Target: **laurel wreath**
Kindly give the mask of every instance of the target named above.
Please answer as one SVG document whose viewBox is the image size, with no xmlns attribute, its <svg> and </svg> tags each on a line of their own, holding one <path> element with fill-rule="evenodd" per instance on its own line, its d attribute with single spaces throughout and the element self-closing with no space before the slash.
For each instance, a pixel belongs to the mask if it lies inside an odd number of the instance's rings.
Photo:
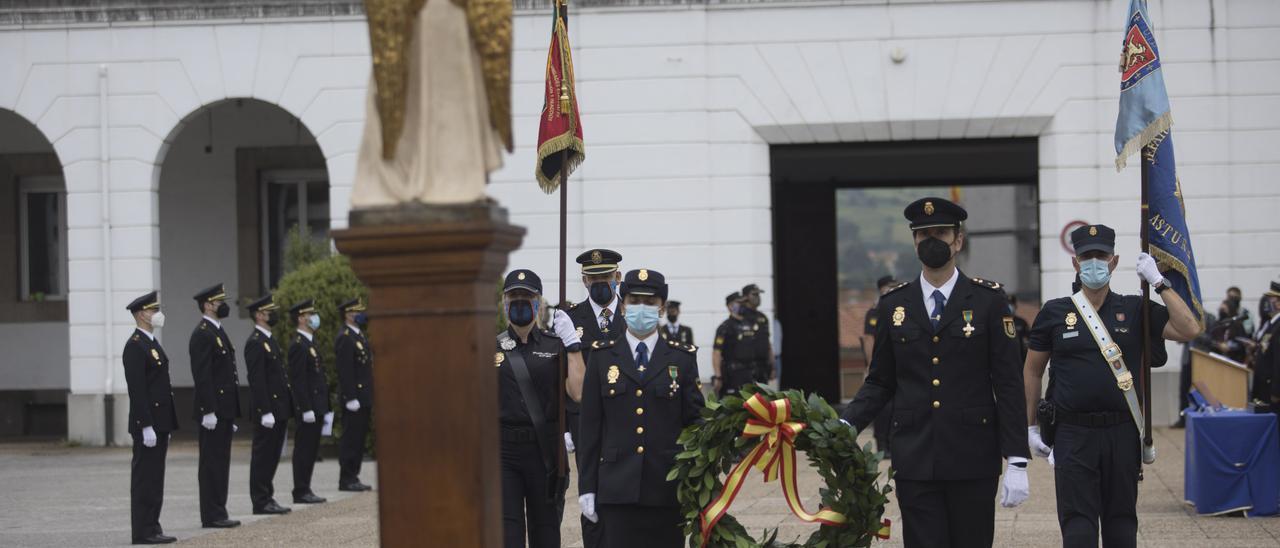
<svg viewBox="0 0 1280 548">
<path fill-rule="evenodd" d="M 791 406 L 791 420 L 805 423 L 806 427 L 795 438 L 795 448 L 807 456 L 808 461 L 825 481 L 826 487 L 820 490 L 821 505 L 845 515 L 848 521 L 841 527 L 822 525 L 803 543 L 778 541 L 777 530 L 765 530 L 763 540 L 755 540 L 731 514 L 727 514 L 716 523 L 707 542 L 708 547 L 729 548 L 868 547 L 882 526 L 881 519 L 892 488 L 887 482 L 892 473 L 886 474 L 884 486 L 878 482 L 880 474 L 878 466 L 883 454 L 873 452 L 870 443 L 860 449 L 854 429 L 845 424 L 822 397 L 793 390 L 777 392 L 753 384 L 744 387 L 740 395 L 730 395 L 719 401 L 711 398 L 702 413 L 703 420 L 684 429 L 677 441 L 686 449 L 677 455 L 675 464 L 667 477 L 668 481 L 678 480 L 677 496 L 685 520 L 684 533 L 691 538 L 691 546 L 698 546 L 702 533 L 701 511 L 723 490 L 723 477 L 729 473 L 737 458 L 749 451 L 758 441 L 741 437 L 748 415 L 742 403 L 757 392 L 768 400 L 787 398 Z M 759 474 L 752 474 L 749 481 L 761 481 Z"/>
</svg>

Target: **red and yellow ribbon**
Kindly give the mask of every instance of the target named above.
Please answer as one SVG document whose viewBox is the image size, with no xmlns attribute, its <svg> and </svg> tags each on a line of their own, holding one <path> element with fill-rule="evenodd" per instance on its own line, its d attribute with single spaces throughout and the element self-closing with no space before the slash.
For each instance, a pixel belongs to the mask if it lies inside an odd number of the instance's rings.
<svg viewBox="0 0 1280 548">
<path fill-rule="evenodd" d="M 821 509 L 815 514 L 811 514 L 803 509 L 796 484 L 796 454 L 794 444 L 795 437 L 805 427 L 804 423 L 790 421 L 790 403 L 786 398 L 767 402 L 760 394 L 755 394 L 743 404 L 750 414 L 742 435 L 747 438 L 761 438 L 760 442 L 730 473 L 726 479 L 722 493 L 705 508 L 701 514 L 702 530 L 702 546 L 706 545 L 717 522 L 725 515 L 741 488 L 750 469 L 754 467 L 762 472 L 766 483 L 781 477 L 784 497 L 792 512 L 802 521 L 842 527 L 846 521 L 846 516 L 829 509 Z"/>
</svg>

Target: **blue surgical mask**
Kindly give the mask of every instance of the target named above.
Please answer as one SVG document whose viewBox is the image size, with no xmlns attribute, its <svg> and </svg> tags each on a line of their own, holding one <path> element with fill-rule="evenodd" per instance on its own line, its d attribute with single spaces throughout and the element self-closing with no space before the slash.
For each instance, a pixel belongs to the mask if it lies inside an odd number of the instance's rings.
<svg viewBox="0 0 1280 548">
<path fill-rule="evenodd" d="M 1111 276 L 1108 261 L 1100 259 L 1087 259 L 1079 262 L 1080 266 L 1080 280 L 1082 284 L 1091 289 L 1100 289 L 1108 284 Z"/>
<path fill-rule="evenodd" d="M 625 306 L 625 319 L 628 326 L 634 333 L 641 334 L 647 334 L 652 332 L 657 326 L 659 319 L 659 307 L 654 305 L 644 305 L 636 304 Z"/>
<path fill-rule="evenodd" d="M 308 320 L 309 327 L 313 330 L 317 330 L 321 325 L 321 321 L 320 317 L 316 314 L 311 314 Z"/>
<path fill-rule="evenodd" d="M 537 304 L 523 299 L 511 301 L 508 305 L 508 319 L 511 324 L 520 327 L 524 327 L 532 324 L 535 318 L 537 308 Z"/>
</svg>

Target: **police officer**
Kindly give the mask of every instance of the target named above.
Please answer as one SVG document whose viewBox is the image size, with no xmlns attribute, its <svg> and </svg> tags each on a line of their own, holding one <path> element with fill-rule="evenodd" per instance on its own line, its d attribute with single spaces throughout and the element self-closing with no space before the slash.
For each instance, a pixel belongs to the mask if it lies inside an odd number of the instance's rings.
<svg viewBox="0 0 1280 548">
<path fill-rule="evenodd" d="M 232 434 L 237 428 L 233 421 L 240 416 L 238 376 L 234 346 L 219 322 L 230 314 L 223 285 L 219 283 L 203 290 L 193 296 L 203 317 L 191 334 L 189 348 L 195 396 L 195 418 L 200 422 L 198 476 L 201 521 L 204 528 L 228 528 L 240 526 L 240 521 L 229 519 L 226 507 L 228 492 Z"/>
<path fill-rule="evenodd" d="M 294 402 L 299 413 L 292 459 L 294 487 L 292 492 L 294 503 L 303 504 L 325 503 L 326 499 L 315 495 L 311 488 L 312 475 L 322 433 L 322 422 L 331 424 L 332 414 L 329 410 L 329 389 L 315 340 L 315 332 L 320 326 L 320 317 L 314 306 L 313 300 L 309 299 L 293 305 L 290 310 L 296 329 L 296 333 L 288 351 L 289 375 L 293 391 Z"/>
<path fill-rule="evenodd" d="M 254 514 L 287 514 L 291 509 L 279 505 L 274 498 L 274 479 L 287 433 L 289 419 L 295 411 L 282 351 L 272 335 L 271 327 L 278 323 L 278 307 L 270 293 L 246 306 L 255 324 L 244 348 L 244 353 L 253 406 L 253 415 L 256 420 L 252 446 L 249 480 L 250 494 Z"/>
<path fill-rule="evenodd" d="M 734 360 L 749 367 L 753 373 L 755 382 L 764 383 L 774 379 L 774 356 L 770 331 L 770 324 L 766 315 L 759 311 L 762 290 L 755 284 L 749 284 L 742 289 L 741 311 L 742 321 L 738 322 L 737 341 L 734 345 Z"/>
<path fill-rule="evenodd" d="M 873 423 L 873 432 L 877 450 L 884 453 L 886 459 L 891 458 L 889 436 L 893 406 L 891 401 L 876 417 Z M 864 336 L 860 338 L 863 345 L 864 354 L 869 364 L 874 348 L 874 337 L 878 321 L 878 299 L 864 316 Z M 883 276 L 877 280 L 877 288 L 878 296 L 881 297 L 898 284 L 891 276 Z M 866 343 L 867 337 L 872 339 L 870 347 Z"/>
<path fill-rule="evenodd" d="M 1103 225 L 1088 225 L 1072 231 L 1073 264 L 1084 287 L 1072 297 L 1047 301 L 1033 323 L 1024 375 L 1028 409 L 1038 409 L 1043 372 L 1048 361 L 1053 360 L 1051 403 L 1055 410 L 1054 467 L 1059 522 L 1065 547 L 1098 546 L 1100 522 L 1102 542 L 1107 547 L 1136 546 L 1138 477 L 1142 458 L 1140 435 L 1142 419 L 1133 378 L 1142 362 L 1142 298 L 1111 293 L 1109 283 L 1119 262 L 1114 250 L 1115 231 Z M 1162 366 L 1167 359 L 1163 339 L 1187 342 L 1201 331 L 1198 321 L 1183 300 L 1169 288 L 1152 257 L 1142 252 L 1137 260 L 1137 272 L 1160 295 L 1166 306 L 1150 303 L 1151 366 Z M 1034 411 L 1029 416 L 1029 446 L 1041 456 L 1049 456 Z M 1103 356 L 1104 349 L 1118 344 L 1119 355 Z"/>
<path fill-rule="evenodd" d="M 681 302 L 673 300 L 667 303 L 667 311 L 666 316 L 667 322 L 663 332 L 664 338 L 672 339 L 686 345 L 694 345 L 694 340 L 691 327 L 679 324 L 679 319 Z"/>
<path fill-rule="evenodd" d="M 676 497 L 676 483 L 665 480 L 679 450 L 676 440 L 682 429 L 696 421 L 705 403 L 699 383 L 695 347 L 659 338 L 658 321 L 664 311 L 668 288 L 661 273 L 642 268 L 628 272 L 620 292 L 624 302 L 620 310 L 626 321 L 625 337 L 594 342 L 583 385 L 579 484 L 582 515 L 602 527 L 602 545 L 611 548 L 679 548 L 684 544 L 683 519 Z"/>
<path fill-rule="evenodd" d="M 503 288 L 503 309 L 509 328 L 497 336 L 495 361 L 499 379 L 499 413 L 501 425 L 501 447 L 504 542 L 505 548 L 524 548 L 526 536 L 531 548 L 558 548 L 567 478 L 559 477 L 559 444 L 564 443 L 559 424 L 561 385 L 565 386 L 570 398 L 579 398 L 583 368 L 577 331 L 565 312 L 556 309 L 552 321 L 554 331 L 540 330 L 534 321 L 540 312 L 542 287 L 540 278 L 531 270 L 517 269 L 506 275 Z M 562 375 L 560 367 L 562 358 L 567 362 L 566 375 Z M 578 383 L 567 383 L 566 379 L 577 379 Z"/>
<path fill-rule="evenodd" d="M 623 256 L 615 251 L 601 248 L 584 251 L 575 260 L 581 265 L 582 283 L 588 291 L 588 298 L 581 302 L 571 305 L 567 311 L 583 346 L 582 353 L 584 363 L 589 359 L 592 343 L 605 340 L 614 340 L 623 336 L 626 324 L 618 312 L 621 300 L 616 293 L 621 279 L 619 265 Z M 576 444 L 579 439 L 580 414 L 578 401 L 569 401 L 566 407 L 566 423 L 569 430 L 567 441 L 570 445 Z M 581 524 L 584 548 L 604 548 L 599 542 L 600 532 L 594 522 L 582 517 Z M 576 455 L 580 469 L 582 465 L 580 452 Z"/>
<path fill-rule="evenodd" d="M 1000 284 L 966 276 L 954 266 L 964 243 L 963 223 L 968 214 L 962 207 L 940 198 L 925 198 L 908 205 L 903 213 L 909 222 L 923 270 L 919 276 L 888 291 L 880 300 L 873 358 L 866 381 L 842 416 L 862 431 L 891 399 L 894 405 L 891 438 L 896 485 L 903 518 L 906 547 L 991 547 L 994 534 L 994 505 L 1003 457 L 1007 458 L 1002 506 L 1015 506 L 1028 498 L 1025 400 L 1012 319 Z"/>
<path fill-rule="evenodd" d="M 176 542 L 177 538 L 165 535 L 159 521 L 163 500 L 166 457 L 170 435 L 178 426 L 170 379 L 168 358 L 153 331 L 163 326 L 164 316 L 160 309 L 156 291 L 153 291 L 132 301 L 127 307 L 134 319 L 137 328 L 125 343 L 122 356 L 130 403 L 129 418 L 129 431 L 133 439 L 130 491 L 131 507 L 131 527 L 133 544 L 164 544 Z"/>
<path fill-rule="evenodd" d="M 749 366 L 734 360 L 735 348 L 738 339 L 739 325 L 743 320 L 742 312 L 741 294 L 735 291 L 724 298 L 729 317 L 717 327 L 712 354 L 713 376 L 713 388 L 720 397 L 730 394 L 737 394 L 741 386 L 754 381 L 754 372 Z"/>
<path fill-rule="evenodd" d="M 372 376 L 373 354 L 372 348 L 363 330 L 367 325 L 366 306 L 357 298 L 339 304 L 339 313 L 343 315 L 345 323 L 335 340 L 335 359 L 341 399 L 344 403 L 343 426 L 339 460 L 340 467 L 339 490 L 357 492 L 371 490 L 370 486 L 360 482 L 359 477 L 365 449 L 365 441 L 369 428 L 372 409 Z"/>
<path fill-rule="evenodd" d="M 1252 356 L 1253 382 L 1251 389 L 1251 398 L 1256 412 L 1275 412 L 1280 409 L 1280 383 L 1273 382 L 1280 370 L 1280 352 L 1273 343 L 1277 340 L 1275 336 L 1280 332 L 1280 315 L 1272 315 L 1256 330 L 1248 345 Z M 1280 305 L 1280 282 L 1272 281 L 1269 289 L 1263 296 L 1269 306 Z"/>
</svg>

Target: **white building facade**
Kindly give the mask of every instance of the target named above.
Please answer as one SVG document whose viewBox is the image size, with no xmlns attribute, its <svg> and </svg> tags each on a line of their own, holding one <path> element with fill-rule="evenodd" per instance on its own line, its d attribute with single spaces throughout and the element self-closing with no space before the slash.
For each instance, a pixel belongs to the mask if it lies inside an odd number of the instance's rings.
<svg viewBox="0 0 1280 548">
<path fill-rule="evenodd" d="M 0 230 L 0 263 L 15 265 L 0 280 L 0 386 L 1 436 L 29 433 L 65 405 L 66 435 L 84 443 L 126 442 L 127 396 L 119 353 L 133 326 L 124 305 L 140 294 L 159 288 L 169 321 L 162 334 L 179 388 L 191 384 L 184 343 L 199 314 L 188 298 L 202 287 L 224 281 L 232 299 L 256 297 L 278 278 L 284 234 L 293 223 L 321 232 L 346 226 L 370 70 L 369 45 L 360 2 L 173 1 L 161 6 L 105 8 L 86 1 L 82 7 L 0 9 L 0 213 L 16 219 Z M 1116 174 L 1112 141 L 1119 85 L 1117 62 L 1128 0 L 796 2 L 707 1 L 598 2 L 572 8 L 570 27 L 588 157 L 569 182 L 569 252 L 600 246 L 622 251 L 625 266 L 664 271 L 700 344 L 709 347 L 725 294 L 750 282 L 765 288 L 767 313 L 775 274 L 770 146 L 789 144 L 1020 137 L 1038 139 L 1039 253 L 1046 298 L 1071 285 L 1071 264 L 1059 241 L 1061 229 L 1075 219 L 1115 226 L 1122 250 L 1136 250 L 1139 191 L 1137 166 Z M 1280 5 L 1266 0 L 1152 0 L 1150 8 L 1173 108 L 1181 180 L 1207 308 L 1215 309 L 1227 286 L 1238 284 L 1251 304 L 1280 272 L 1279 213 L 1280 137 Z M 558 199 L 541 193 L 532 176 L 550 24 L 548 9 L 516 4 L 513 99 L 516 150 L 492 176 L 489 191 L 529 233 L 510 265 L 535 269 L 549 289 L 557 285 Z M 1176 362 L 1155 379 L 1157 424 L 1173 419 Z M 250 321 L 235 313 L 226 326 L 234 339 L 249 334 Z M 1137 277 L 1121 274 L 1115 283 L 1121 292 L 1136 291 Z M 586 296 L 575 276 L 569 281 L 571 300 Z"/>
</svg>

